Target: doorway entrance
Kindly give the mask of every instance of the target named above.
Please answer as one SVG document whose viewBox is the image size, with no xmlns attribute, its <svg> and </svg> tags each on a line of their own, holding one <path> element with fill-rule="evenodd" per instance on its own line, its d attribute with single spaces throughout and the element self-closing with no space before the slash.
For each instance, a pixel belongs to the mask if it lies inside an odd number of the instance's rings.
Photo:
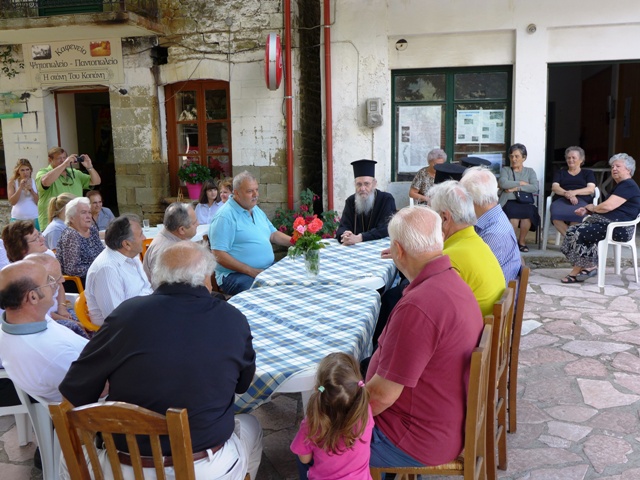
<svg viewBox="0 0 640 480">
<path fill-rule="evenodd" d="M 112 134 L 111 114 L 108 89 L 94 90 L 68 91 L 56 92 L 56 103 L 58 134 L 58 144 L 64 148 L 69 153 L 87 154 L 91 157 L 93 165 L 101 176 L 101 184 L 95 188 L 101 192 L 104 206 L 110 208 L 116 216 L 119 215 L 117 196 Z"/>
<path fill-rule="evenodd" d="M 598 172 L 600 168 L 608 170 L 608 160 L 613 154 L 623 152 L 633 156 L 636 160 L 640 159 L 640 138 L 638 134 L 640 110 L 640 62 L 627 62 L 625 63 L 602 63 L 549 65 L 548 70 L 548 95 L 547 140 L 545 172 L 545 195 L 549 194 L 554 173 L 565 165 L 564 152 L 567 147 L 575 145 L 584 148 L 586 157 L 585 166 L 596 169 L 596 178 L 604 194 L 611 188 L 606 171 Z M 638 171 L 635 178 L 638 182 Z"/>
</svg>

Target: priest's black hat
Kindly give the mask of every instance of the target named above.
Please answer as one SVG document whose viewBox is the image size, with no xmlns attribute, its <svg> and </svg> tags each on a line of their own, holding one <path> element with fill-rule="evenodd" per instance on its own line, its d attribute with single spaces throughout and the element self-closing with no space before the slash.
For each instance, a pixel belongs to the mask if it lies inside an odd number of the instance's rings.
<svg viewBox="0 0 640 480">
<path fill-rule="evenodd" d="M 436 184 L 441 183 L 448 180 L 461 180 L 463 174 L 466 169 L 465 167 L 459 164 L 453 163 L 445 163 L 441 164 L 434 165 L 436 172 L 434 182 Z"/>
<path fill-rule="evenodd" d="M 353 167 L 354 173 L 354 178 L 366 176 L 371 177 L 375 177 L 375 167 L 376 161 L 365 159 L 361 159 L 350 163 Z"/>
<path fill-rule="evenodd" d="M 485 159 L 478 157 L 471 156 L 460 159 L 460 163 L 465 167 L 469 167 L 482 166 L 489 167 L 491 164 L 491 162 Z"/>
</svg>

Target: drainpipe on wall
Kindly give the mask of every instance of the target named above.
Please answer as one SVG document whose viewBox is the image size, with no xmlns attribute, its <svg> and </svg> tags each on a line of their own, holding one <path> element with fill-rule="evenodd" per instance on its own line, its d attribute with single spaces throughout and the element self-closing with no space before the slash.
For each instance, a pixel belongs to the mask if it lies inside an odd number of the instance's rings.
<svg viewBox="0 0 640 480">
<path fill-rule="evenodd" d="M 292 106 L 292 69 L 291 54 L 292 50 L 291 33 L 291 0 L 284 0 L 284 10 L 285 58 L 285 87 L 286 131 L 286 148 L 287 170 L 287 202 L 289 210 L 293 208 L 294 177 L 293 146 L 293 127 L 292 123 L 293 119 Z"/>
<path fill-rule="evenodd" d="M 330 4 L 329 0 L 324 0 L 323 4 L 324 14 L 324 52 L 325 60 L 324 64 L 325 104 L 326 138 L 326 161 L 327 183 L 328 210 L 334 210 L 333 202 L 334 196 L 333 167 L 332 112 L 331 67 L 331 39 L 330 28 L 331 24 L 330 13 Z"/>
</svg>

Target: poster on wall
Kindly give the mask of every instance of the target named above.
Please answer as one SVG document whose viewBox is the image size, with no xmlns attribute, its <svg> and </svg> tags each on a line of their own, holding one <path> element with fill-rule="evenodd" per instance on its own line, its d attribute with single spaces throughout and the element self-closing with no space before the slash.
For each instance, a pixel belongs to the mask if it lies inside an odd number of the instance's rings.
<svg viewBox="0 0 640 480">
<path fill-rule="evenodd" d="M 96 38 L 87 40 L 77 40 L 61 42 L 51 42 L 32 44 L 23 44 L 23 53 L 25 60 L 25 71 L 32 87 L 67 86 L 124 84 L 124 73 L 122 55 L 121 42 L 119 38 L 106 39 L 102 38 Z"/>
<path fill-rule="evenodd" d="M 442 106 L 407 106 L 398 108 L 397 154 L 398 172 L 409 173 L 414 173 L 427 165 L 426 157 L 429 151 L 434 148 L 440 148 L 442 125 Z"/>
<path fill-rule="evenodd" d="M 456 121 L 456 144 L 502 144 L 505 140 L 505 125 L 506 111 L 502 109 L 500 110 L 458 110 Z"/>
</svg>

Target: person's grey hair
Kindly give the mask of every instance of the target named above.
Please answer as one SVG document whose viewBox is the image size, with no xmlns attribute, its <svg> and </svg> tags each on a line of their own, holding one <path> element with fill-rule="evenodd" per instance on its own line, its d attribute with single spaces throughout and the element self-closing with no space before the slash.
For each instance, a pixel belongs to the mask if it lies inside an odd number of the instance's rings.
<svg viewBox="0 0 640 480">
<path fill-rule="evenodd" d="M 257 180 L 254 175 L 253 175 L 249 172 L 246 170 L 236 175 L 233 179 L 233 190 L 239 190 L 242 183 L 246 180 L 252 181 L 256 181 L 257 183 Z"/>
<path fill-rule="evenodd" d="M 474 225 L 477 221 L 472 198 L 468 191 L 455 180 L 451 180 L 435 185 L 429 189 L 430 205 L 436 212 L 441 213 L 445 211 L 449 211 L 452 217 L 452 221 L 456 224 Z"/>
<path fill-rule="evenodd" d="M 134 222 L 140 225 L 140 217 L 129 212 L 118 217 L 111 222 L 107 228 L 105 234 L 105 245 L 112 250 L 118 250 L 122 248 L 122 243 L 125 241 L 131 241 L 134 237 L 134 233 L 131 227 L 131 223 Z"/>
<path fill-rule="evenodd" d="M 427 160 L 428 164 L 432 164 L 436 159 L 442 158 L 446 163 L 447 157 L 447 155 L 445 151 L 441 149 L 437 148 L 435 148 L 430 151 L 427 156 Z"/>
<path fill-rule="evenodd" d="M 173 232 L 177 230 L 181 227 L 189 228 L 191 225 L 191 220 L 189 216 L 189 209 L 192 208 L 189 204 L 179 202 L 175 202 L 170 204 L 165 211 L 163 222 L 164 226 L 169 232 Z"/>
<path fill-rule="evenodd" d="M 433 210 L 427 206 L 403 207 L 391 219 L 388 225 L 388 232 L 392 243 L 395 242 L 399 243 L 408 254 L 414 256 L 426 253 L 440 251 L 443 249 L 443 245 L 442 222 L 440 216 Z"/>
<path fill-rule="evenodd" d="M 635 171 L 636 165 L 634 158 L 629 155 L 625 153 L 619 153 L 612 156 L 609 161 L 609 165 L 612 166 L 615 161 L 624 161 L 625 166 L 630 172 L 631 176 L 633 176 Z"/>
<path fill-rule="evenodd" d="M 578 146 L 571 146 L 565 149 L 565 159 L 571 151 L 576 151 L 578 154 L 581 161 L 582 162 L 584 162 L 585 158 L 585 153 L 584 149 Z"/>
<path fill-rule="evenodd" d="M 498 187 L 495 175 L 491 170 L 483 166 L 476 166 L 465 169 L 460 184 L 467 190 L 471 197 L 474 204 L 480 206 L 489 206 L 498 202 Z"/>
<path fill-rule="evenodd" d="M 210 250 L 195 242 L 187 241 L 181 241 L 170 246 L 162 251 L 154 265 L 152 275 L 152 280 L 153 288 L 155 289 L 164 284 L 187 284 L 193 287 L 203 286 L 205 277 L 210 277 L 214 271 L 216 264 L 215 259 Z M 185 254 L 187 250 L 191 250 L 193 254 Z"/>
<path fill-rule="evenodd" d="M 76 214 L 80 203 L 90 207 L 90 200 L 85 197 L 78 197 L 73 199 L 67 203 L 65 213 L 65 224 L 69 225 L 71 221 Z"/>
</svg>

